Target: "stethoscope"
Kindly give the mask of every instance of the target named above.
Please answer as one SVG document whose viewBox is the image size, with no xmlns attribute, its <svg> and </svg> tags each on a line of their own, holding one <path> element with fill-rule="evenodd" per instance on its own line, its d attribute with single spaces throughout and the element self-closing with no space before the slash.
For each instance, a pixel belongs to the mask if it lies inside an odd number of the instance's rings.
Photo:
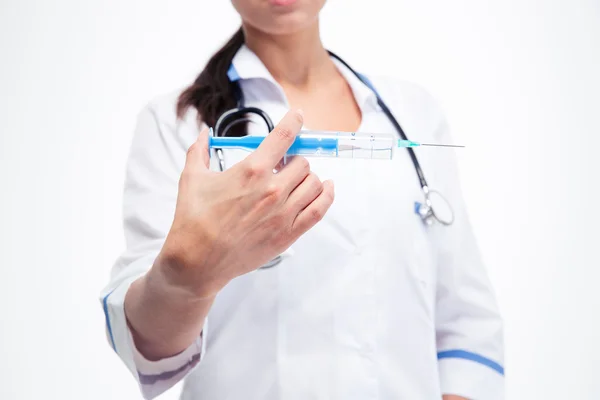
<svg viewBox="0 0 600 400">
<path fill-rule="evenodd" d="M 427 226 L 437 222 L 445 226 L 453 225 L 454 220 L 454 212 L 450 204 L 440 192 L 430 189 L 420 164 L 413 149 L 407 148 L 421 187 L 424 197 L 424 203 L 415 202 L 414 210 Z M 237 102 L 237 108 L 227 111 L 221 115 L 216 123 L 214 130 L 215 136 L 227 136 L 233 126 L 237 124 L 251 121 L 247 114 L 253 114 L 259 117 L 264 121 L 270 133 L 275 127 L 267 113 L 257 107 L 244 107 L 243 93 L 237 80 L 229 79 L 234 85 L 234 91 Z M 358 73 L 338 56 L 329 51 L 329 55 L 339 61 L 363 83 L 374 92 L 379 106 L 403 140 L 408 140 L 407 136 L 397 120 L 369 80 L 364 76 Z M 215 149 L 221 171 L 225 171 L 225 161 L 222 149 Z M 447 210 L 447 216 L 436 212 L 432 203 L 435 198 L 437 206 L 445 206 Z M 280 257 L 273 260 L 262 268 L 267 268 L 275 265 L 281 261 Z"/>
</svg>

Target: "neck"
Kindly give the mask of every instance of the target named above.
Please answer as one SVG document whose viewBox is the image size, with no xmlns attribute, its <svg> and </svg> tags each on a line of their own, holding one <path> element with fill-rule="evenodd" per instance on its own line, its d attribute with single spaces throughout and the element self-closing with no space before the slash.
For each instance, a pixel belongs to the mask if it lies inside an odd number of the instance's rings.
<svg viewBox="0 0 600 400">
<path fill-rule="evenodd" d="M 275 80 L 284 85 L 307 86 L 326 77 L 335 70 L 335 66 L 331 61 L 327 52 L 323 46 L 320 38 L 318 20 L 315 23 L 303 30 L 292 34 L 280 35 L 267 34 L 245 24 L 244 28 L 246 45 L 260 58 Z"/>
</svg>

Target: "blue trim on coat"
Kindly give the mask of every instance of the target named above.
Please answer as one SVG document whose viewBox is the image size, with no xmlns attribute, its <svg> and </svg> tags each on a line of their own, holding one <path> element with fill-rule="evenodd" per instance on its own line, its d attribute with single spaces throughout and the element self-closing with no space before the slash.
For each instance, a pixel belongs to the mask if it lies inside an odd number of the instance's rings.
<svg viewBox="0 0 600 400">
<path fill-rule="evenodd" d="M 475 362 L 488 367 L 494 370 L 504 376 L 504 369 L 501 365 L 494 361 L 476 353 L 471 352 L 463 350 L 448 350 L 444 351 L 438 352 L 438 359 L 456 358 L 463 359 Z"/>
<path fill-rule="evenodd" d="M 117 352 L 113 334 L 108 311 L 108 303 L 107 305 L 108 298 L 112 292 L 116 289 L 114 289 L 106 295 L 103 299 L 103 308 L 105 316 L 106 324 L 112 346 L 115 352 Z"/>
<path fill-rule="evenodd" d="M 233 64 L 231 64 L 227 72 L 227 75 L 230 81 L 233 82 L 240 80 L 240 77 L 238 73 Z"/>
</svg>

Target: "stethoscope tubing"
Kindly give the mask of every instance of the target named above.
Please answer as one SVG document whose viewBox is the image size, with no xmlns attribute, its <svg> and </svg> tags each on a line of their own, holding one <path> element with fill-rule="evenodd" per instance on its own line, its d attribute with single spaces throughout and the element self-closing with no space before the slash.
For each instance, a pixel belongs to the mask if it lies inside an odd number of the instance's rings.
<svg viewBox="0 0 600 400">
<path fill-rule="evenodd" d="M 454 222 L 454 213 L 447 199 L 439 192 L 430 189 L 421 166 L 415 153 L 413 148 L 406 148 L 409 154 L 425 198 L 425 204 L 415 203 L 416 210 L 426 224 L 431 224 L 433 218 L 442 225 L 449 226 Z M 234 92 L 237 99 L 237 108 L 229 110 L 222 114 L 216 123 L 214 131 L 216 136 L 226 136 L 227 132 L 225 129 L 233 122 L 241 122 L 247 114 L 255 114 L 262 118 L 267 126 L 270 133 L 274 128 L 274 124 L 266 112 L 260 108 L 254 107 L 244 107 L 243 93 L 238 82 L 233 82 L 235 86 Z M 403 129 L 389 108 L 372 85 L 360 74 L 351 67 L 342 59 L 331 51 L 328 51 L 329 55 L 333 57 L 341 63 L 350 71 L 365 85 L 373 91 L 376 97 L 378 105 L 396 130 L 402 140 L 409 140 Z M 445 220 L 439 217 L 435 212 L 430 197 L 430 193 L 436 193 L 449 207 L 451 216 L 449 220 Z M 216 153 L 219 161 L 219 170 L 224 171 L 226 167 L 222 149 L 216 149 Z"/>
</svg>

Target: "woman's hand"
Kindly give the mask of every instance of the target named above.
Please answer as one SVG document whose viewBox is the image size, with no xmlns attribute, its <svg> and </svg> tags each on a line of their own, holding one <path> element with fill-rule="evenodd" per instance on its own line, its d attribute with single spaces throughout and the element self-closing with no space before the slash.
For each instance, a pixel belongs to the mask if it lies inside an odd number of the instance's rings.
<svg viewBox="0 0 600 400">
<path fill-rule="evenodd" d="M 277 173 L 273 173 L 293 142 L 303 123 L 302 112 L 290 111 L 264 141 L 258 149 L 241 162 L 224 172 L 216 172 L 209 170 L 208 132 L 204 130 L 188 151 L 186 164 L 181 177 L 174 222 L 155 266 L 160 267 L 171 282 L 200 298 L 211 298 L 233 278 L 256 269 L 281 253 L 322 218 L 332 204 L 334 194 L 332 182 L 321 182 L 315 174 L 311 173 L 308 161 L 302 157 L 295 157 Z"/>
<path fill-rule="evenodd" d="M 180 182 L 174 221 L 159 255 L 146 275 L 132 283 L 125 298 L 125 312 L 137 349 L 148 359 L 157 360 L 177 354 L 189 347 L 203 329 L 203 324 L 218 291 L 233 278 L 256 269 L 282 252 L 323 217 L 333 202 L 333 186 L 331 182 L 322 183 L 310 170 L 308 162 L 303 157 L 295 157 L 277 173 L 272 173 L 294 140 L 303 123 L 301 112 L 289 112 L 258 149 L 244 160 L 225 172 L 210 172 L 207 130 L 203 131 L 196 142 L 190 148 Z"/>
</svg>

